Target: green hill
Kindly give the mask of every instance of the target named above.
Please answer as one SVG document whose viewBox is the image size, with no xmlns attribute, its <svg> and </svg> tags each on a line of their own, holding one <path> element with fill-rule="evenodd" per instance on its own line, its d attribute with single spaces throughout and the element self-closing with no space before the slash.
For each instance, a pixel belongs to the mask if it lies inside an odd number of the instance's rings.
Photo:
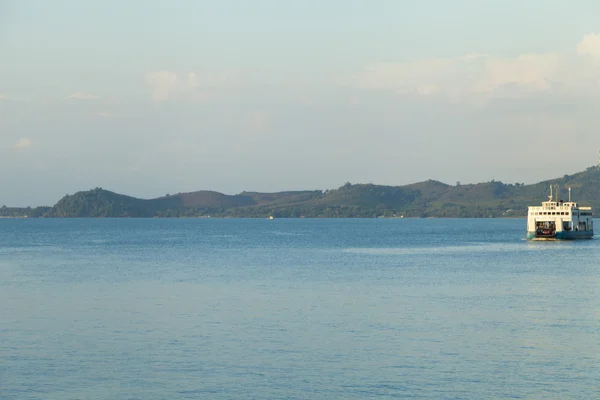
<svg viewBox="0 0 600 400">
<path fill-rule="evenodd" d="M 22 208 L 0 207 L 0 217 L 143 217 L 266 217 L 272 215 L 276 217 L 389 217 L 397 216 L 414 217 L 517 217 L 526 215 L 528 205 L 535 205 L 546 199 L 549 193 L 549 185 L 560 185 L 559 198 L 567 201 L 567 188 L 572 187 L 571 197 L 574 201 L 600 209 L 600 167 L 591 167 L 581 172 L 529 185 L 519 184 L 506 184 L 498 181 L 461 185 L 450 185 L 432 180 L 401 186 L 389 186 L 370 184 L 345 184 L 337 189 L 327 190 L 288 191 L 273 193 L 245 192 L 235 195 L 228 195 L 212 191 L 201 191 L 168 195 L 153 199 L 139 199 L 98 188 L 65 196 L 54 207 Z"/>
</svg>

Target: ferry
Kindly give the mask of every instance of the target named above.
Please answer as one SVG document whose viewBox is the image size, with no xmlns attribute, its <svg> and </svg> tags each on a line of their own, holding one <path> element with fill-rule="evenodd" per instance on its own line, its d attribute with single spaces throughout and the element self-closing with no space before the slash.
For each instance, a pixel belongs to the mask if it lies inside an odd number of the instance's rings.
<svg viewBox="0 0 600 400">
<path fill-rule="evenodd" d="M 542 202 L 540 206 L 528 206 L 527 233 L 527 239 L 532 240 L 559 240 L 590 239 L 594 236 L 593 227 L 593 212 L 591 207 L 580 206 L 575 202 L 571 202 L 571 188 L 569 188 L 569 195 L 567 203 L 562 200 L 553 200 L 552 189 L 552 185 L 550 185 L 550 193 L 548 201 Z"/>
</svg>

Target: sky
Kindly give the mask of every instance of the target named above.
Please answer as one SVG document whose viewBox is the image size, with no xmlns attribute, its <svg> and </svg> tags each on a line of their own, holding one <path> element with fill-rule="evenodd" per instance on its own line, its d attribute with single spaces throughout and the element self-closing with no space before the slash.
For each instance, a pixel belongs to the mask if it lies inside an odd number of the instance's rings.
<svg viewBox="0 0 600 400">
<path fill-rule="evenodd" d="M 347 182 L 401 185 L 432 179 L 451 184 L 493 181 L 531 183 L 577 172 L 597 163 L 600 143 L 600 3 L 596 0 L 453 0 L 336 0 L 320 1 L 254 0 L 88 1 L 72 0 L 0 0 L 0 205 L 19 206 L 53 205 L 64 195 L 98 187 L 142 198 L 199 190 L 214 190 L 226 193 L 336 188 Z"/>
</svg>

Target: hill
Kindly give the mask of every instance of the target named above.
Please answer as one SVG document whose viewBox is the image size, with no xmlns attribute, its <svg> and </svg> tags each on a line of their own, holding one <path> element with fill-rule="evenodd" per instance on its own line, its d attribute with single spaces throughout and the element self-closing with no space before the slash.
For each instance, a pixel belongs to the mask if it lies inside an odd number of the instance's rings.
<svg viewBox="0 0 600 400">
<path fill-rule="evenodd" d="M 273 193 L 247 192 L 231 195 L 206 190 L 165 196 L 153 199 L 140 199 L 97 188 L 65 196 L 52 207 L 20 208 L 0 207 L 0 217 L 91 217 L 266 217 L 270 215 L 277 217 L 384 217 L 402 216 L 409 217 L 517 217 L 526 215 L 528 205 L 540 204 L 549 193 L 549 185 L 559 185 L 561 199 L 567 199 L 567 187 L 572 187 L 571 198 L 580 203 L 600 209 L 600 167 L 589 167 L 585 171 L 529 185 L 519 184 L 506 184 L 498 181 L 461 185 L 450 185 L 432 180 L 401 186 L 389 186 L 370 184 L 345 184 L 337 189 L 327 190 L 288 191 Z"/>
</svg>

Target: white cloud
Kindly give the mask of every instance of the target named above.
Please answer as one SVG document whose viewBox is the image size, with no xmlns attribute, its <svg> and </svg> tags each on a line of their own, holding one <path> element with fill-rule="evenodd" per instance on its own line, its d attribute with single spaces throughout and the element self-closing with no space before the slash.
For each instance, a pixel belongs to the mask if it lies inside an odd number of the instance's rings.
<svg viewBox="0 0 600 400">
<path fill-rule="evenodd" d="M 0 101 L 5 100 L 9 99 L 8 98 L 8 96 L 4 94 L 0 94 Z"/>
<path fill-rule="evenodd" d="M 497 97 L 505 97 L 524 96 L 539 92 L 569 93 L 592 90 L 599 93 L 600 71 L 591 61 L 595 57 L 600 63 L 600 34 L 589 34 L 577 46 L 577 54 L 560 54 L 556 53 L 526 54 L 511 58 L 506 58 L 485 54 L 473 54 L 452 58 L 427 59 L 397 63 L 382 63 L 370 65 L 352 78 L 352 85 L 357 88 L 366 89 L 379 89 L 424 96 L 439 96 L 451 100 L 469 101 Z"/>
<path fill-rule="evenodd" d="M 33 145 L 33 141 L 31 139 L 25 138 L 21 138 L 15 143 L 14 148 L 19 149 L 25 149 L 29 148 Z"/>
<path fill-rule="evenodd" d="M 102 118 L 108 118 L 112 117 L 112 113 L 108 111 L 100 111 L 95 114 L 95 115 Z"/>
<path fill-rule="evenodd" d="M 83 100 L 98 100 L 100 97 L 96 95 L 88 93 L 82 92 L 75 92 L 73 93 L 67 97 L 68 99 Z"/>
</svg>

